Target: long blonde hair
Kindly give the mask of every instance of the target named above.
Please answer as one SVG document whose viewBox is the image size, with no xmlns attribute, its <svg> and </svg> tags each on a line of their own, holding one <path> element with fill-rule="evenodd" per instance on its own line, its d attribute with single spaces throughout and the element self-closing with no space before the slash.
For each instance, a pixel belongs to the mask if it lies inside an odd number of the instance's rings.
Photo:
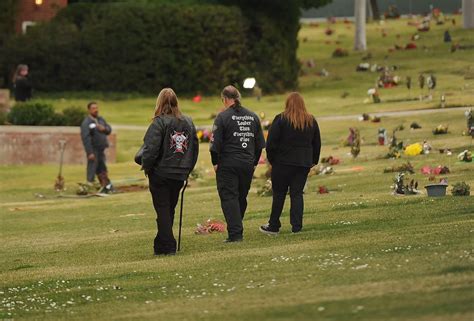
<svg viewBox="0 0 474 321">
<path fill-rule="evenodd" d="M 174 91 L 170 88 L 163 88 L 157 97 L 156 106 L 154 112 L 154 118 L 155 118 L 161 115 L 171 115 L 177 118 L 181 118 L 182 114 L 179 108 L 178 99 Z"/>
<path fill-rule="evenodd" d="M 299 130 L 303 130 L 307 128 L 312 126 L 314 118 L 311 114 L 307 112 L 304 101 L 303 97 L 297 92 L 293 92 L 289 94 L 286 100 L 286 104 L 284 112 L 282 114 L 283 118 L 287 119 L 290 123 L 292 127 Z"/>
</svg>

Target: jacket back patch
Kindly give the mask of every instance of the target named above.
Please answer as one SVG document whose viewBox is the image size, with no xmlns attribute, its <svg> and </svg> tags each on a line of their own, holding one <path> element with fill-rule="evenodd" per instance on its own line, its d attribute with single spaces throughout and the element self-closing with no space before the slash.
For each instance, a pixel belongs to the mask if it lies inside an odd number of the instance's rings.
<svg viewBox="0 0 474 321">
<path fill-rule="evenodd" d="M 181 132 L 173 131 L 174 132 L 170 134 L 170 149 L 174 150 L 173 153 L 179 153 L 184 154 L 188 147 L 189 140 L 188 137 L 185 132 Z"/>
</svg>

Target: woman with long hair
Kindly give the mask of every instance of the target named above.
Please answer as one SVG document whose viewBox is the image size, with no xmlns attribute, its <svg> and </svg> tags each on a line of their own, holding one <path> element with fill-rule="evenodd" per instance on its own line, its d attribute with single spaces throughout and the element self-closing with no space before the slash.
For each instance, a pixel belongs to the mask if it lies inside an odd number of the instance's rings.
<svg viewBox="0 0 474 321">
<path fill-rule="evenodd" d="M 15 100 L 23 102 L 28 100 L 32 98 L 32 85 L 31 80 L 29 76 L 29 70 L 28 66 L 24 64 L 18 65 L 12 80 L 14 92 Z"/>
<path fill-rule="evenodd" d="M 303 212 L 304 206 L 303 191 L 310 168 L 319 162 L 321 143 L 319 126 L 315 118 L 307 111 L 303 97 L 298 92 L 293 92 L 287 97 L 285 111 L 275 117 L 269 131 L 267 141 L 267 158 L 272 166 L 271 176 L 273 193 L 273 200 L 271 214 L 268 224 L 261 226 L 260 231 L 267 234 L 278 234 L 281 226 L 280 219 L 286 196 L 289 188 L 291 202 L 290 211 L 290 221 L 293 233 L 301 232 L 303 224 Z"/>
<path fill-rule="evenodd" d="M 142 157 L 142 167 L 149 180 L 149 188 L 152 196 L 153 204 L 157 214 L 157 223 L 158 231 L 154 241 L 154 255 L 174 255 L 176 251 L 176 241 L 173 234 L 173 222 L 180 191 L 196 163 L 199 149 L 197 136 L 195 127 L 190 117 L 183 115 L 179 107 L 177 96 L 171 88 L 165 88 L 159 93 L 152 122 L 145 134 Z"/>
</svg>

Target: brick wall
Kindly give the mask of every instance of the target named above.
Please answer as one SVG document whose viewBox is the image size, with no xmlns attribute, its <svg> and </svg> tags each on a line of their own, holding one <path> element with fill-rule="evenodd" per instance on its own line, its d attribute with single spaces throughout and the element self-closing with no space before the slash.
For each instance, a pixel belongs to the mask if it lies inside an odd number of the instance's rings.
<svg viewBox="0 0 474 321">
<path fill-rule="evenodd" d="M 69 0 L 43 0 L 41 5 L 36 4 L 35 0 L 18 0 L 18 8 L 15 27 L 17 33 L 22 33 L 22 25 L 24 21 L 30 21 L 34 22 L 43 21 L 48 21 L 52 19 L 57 13 L 61 9 L 67 6 Z"/>
<path fill-rule="evenodd" d="M 28 126 L 0 126 L 0 165 L 46 164 L 48 163 L 59 164 L 60 154 L 60 140 L 67 140 L 64 155 L 64 164 L 86 164 L 86 158 L 80 135 L 80 127 Z M 109 142 L 110 146 L 106 151 L 107 162 L 112 163 L 116 161 L 116 136 L 113 132 L 109 137 Z"/>
</svg>

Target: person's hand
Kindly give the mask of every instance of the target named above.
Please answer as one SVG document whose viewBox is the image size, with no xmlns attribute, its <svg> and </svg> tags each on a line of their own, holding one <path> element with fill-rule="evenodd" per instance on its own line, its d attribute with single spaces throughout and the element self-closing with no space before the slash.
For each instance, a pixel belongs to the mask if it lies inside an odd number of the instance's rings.
<svg viewBox="0 0 474 321">
<path fill-rule="evenodd" d="M 87 158 L 89 159 L 87 160 L 95 161 L 96 158 L 94 154 L 92 153 L 90 154 L 89 154 Z"/>
<path fill-rule="evenodd" d="M 105 126 L 104 126 L 100 124 L 99 125 L 98 123 L 97 128 L 100 132 L 105 132 L 106 130 Z"/>
<path fill-rule="evenodd" d="M 214 165 L 213 167 L 215 172 L 217 172 L 218 166 L 219 165 Z"/>
</svg>

